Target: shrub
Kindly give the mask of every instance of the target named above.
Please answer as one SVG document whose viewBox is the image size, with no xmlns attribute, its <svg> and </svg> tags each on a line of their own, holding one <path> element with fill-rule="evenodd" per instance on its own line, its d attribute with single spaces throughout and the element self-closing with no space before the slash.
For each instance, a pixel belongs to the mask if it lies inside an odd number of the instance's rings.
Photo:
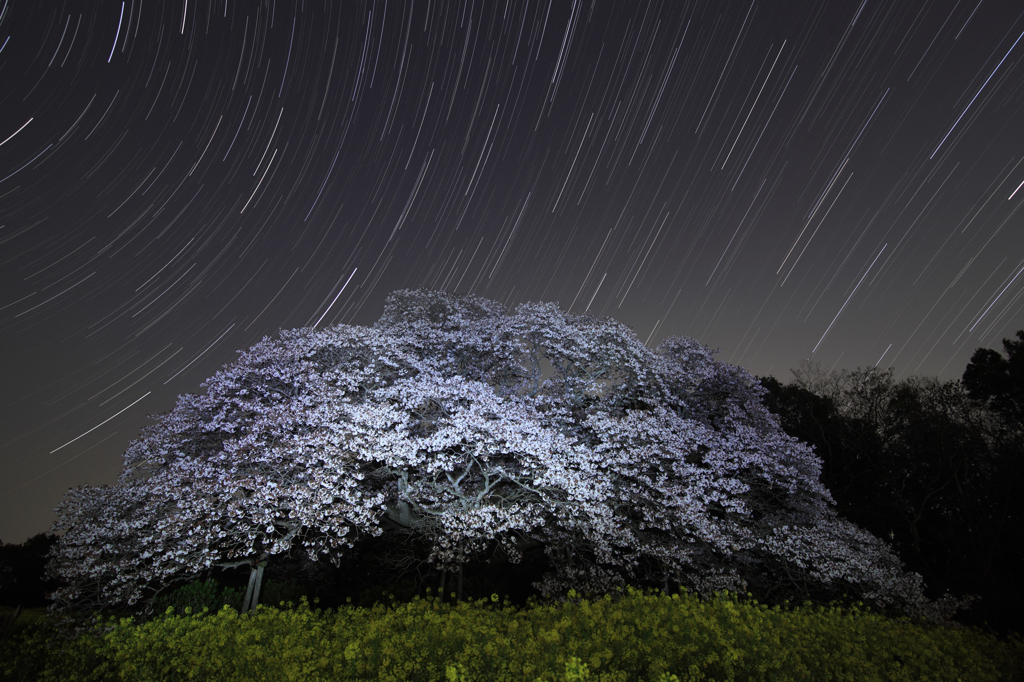
<svg viewBox="0 0 1024 682">
<path fill-rule="evenodd" d="M 153 613 L 164 614 L 171 608 L 176 615 L 184 616 L 187 608 L 190 613 L 201 613 L 204 609 L 216 613 L 226 606 L 237 610 L 241 610 L 245 589 L 223 587 L 215 580 L 209 579 L 205 581 L 194 581 L 155 598 Z M 302 597 L 308 597 L 305 587 L 293 582 L 277 582 L 268 580 L 262 585 L 259 599 L 260 603 L 271 606 L 277 606 L 288 603 L 298 603 Z"/>
<path fill-rule="evenodd" d="M 449 604 L 430 598 L 365 608 L 311 609 L 305 600 L 289 610 L 263 606 L 244 616 L 231 609 L 181 616 L 171 613 L 141 625 L 129 619 L 99 623 L 90 634 L 57 644 L 39 627 L 0 650 L 2 679 L 77 680 L 258 680 L 499 681 L 590 682 L 736 680 L 1023 680 L 1024 643 L 1019 636 L 1004 643 L 976 629 L 943 627 L 887 618 L 864 607 L 770 607 L 726 593 L 707 600 L 685 593 L 670 596 L 630 589 L 592 601 L 570 591 L 564 603 L 518 609 L 498 598 Z"/>
</svg>

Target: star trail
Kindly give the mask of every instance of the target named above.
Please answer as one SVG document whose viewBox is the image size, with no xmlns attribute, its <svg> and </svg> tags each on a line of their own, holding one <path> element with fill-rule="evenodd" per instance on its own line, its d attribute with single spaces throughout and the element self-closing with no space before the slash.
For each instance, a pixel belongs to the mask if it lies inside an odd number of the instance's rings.
<svg viewBox="0 0 1024 682">
<path fill-rule="evenodd" d="M 0 19 L 0 335 L 4 353 L 0 504 L 0 539 L 16 543 L 47 528 L 65 489 L 114 481 L 127 443 L 159 414 L 256 341 L 283 328 L 374 323 L 391 290 L 419 287 L 474 294 L 503 302 L 556 301 L 572 312 L 615 317 L 651 346 L 683 334 L 721 351 L 718 358 L 785 381 L 803 359 L 831 368 L 893 367 L 897 374 L 959 378 L 975 347 L 994 347 L 1024 325 L 1024 238 L 1021 231 L 1024 177 L 1024 9 L 1005 0 L 611 2 L 607 0 L 295 2 L 264 1 L 44 3 L 2 0 Z"/>
</svg>

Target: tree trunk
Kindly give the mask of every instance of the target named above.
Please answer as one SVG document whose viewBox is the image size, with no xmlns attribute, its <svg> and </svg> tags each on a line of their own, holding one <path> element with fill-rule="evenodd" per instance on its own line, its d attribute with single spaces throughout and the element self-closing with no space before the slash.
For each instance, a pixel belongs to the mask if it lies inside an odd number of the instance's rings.
<svg viewBox="0 0 1024 682">
<path fill-rule="evenodd" d="M 258 605 L 261 586 L 264 570 L 267 563 L 266 561 L 260 561 L 258 566 L 252 601 L 250 606 L 250 610 L 254 610 Z"/>
<path fill-rule="evenodd" d="M 0 619 L 0 639 L 3 639 L 7 635 L 9 630 L 13 632 L 13 625 L 20 613 L 21 609 L 21 605 L 19 604 L 12 615 Z"/>
<path fill-rule="evenodd" d="M 250 574 L 246 591 L 241 608 L 241 613 L 245 613 L 248 612 L 251 599 L 257 575 L 257 571 L 255 566 L 250 566 Z"/>
<path fill-rule="evenodd" d="M 457 584 L 457 601 L 462 601 L 463 597 L 463 567 L 465 562 L 465 558 L 463 554 L 463 543 L 461 539 L 458 546 L 459 554 L 459 562 Z"/>
<path fill-rule="evenodd" d="M 251 610 L 254 610 L 258 603 L 261 582 L 266 561 L 262 561 L 252 567 L 251 565 L 249 580 L 242 606 L 241 613 L 246 613 Z"/>
<path fill-rule="evenodd" d="M 446 577 L 447 573 L 446 569 L 442 568 L 441 571 L 441 576 L 439 590 L 439 594 L 442 601 L 444 600 L 445 594 L 445 589 Z"/>
</svg>

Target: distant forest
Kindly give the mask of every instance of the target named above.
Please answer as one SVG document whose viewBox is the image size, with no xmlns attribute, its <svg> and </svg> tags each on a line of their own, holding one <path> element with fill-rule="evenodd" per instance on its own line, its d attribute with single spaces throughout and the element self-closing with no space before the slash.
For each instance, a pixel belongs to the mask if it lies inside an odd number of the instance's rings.
<svg viewBox="0 0 1024 682">
<path fill-rule="evenodd" d="M 840 514 L 879 537 L 889 540 L 908 568 L 923 575 L 930 598 L 947 593 L 979 596 L 973 607 L 957 618 L 967 624 L 990 627 L 1001 632 L 1020 631 L 1024 596 L 1020 578 L 1024 573 L 1024 396 L 1024 331 L 1018 331 L 1015 339 L 1003 339 L 1004 354 L 978 347 L 958 382 L 916 377 L 896 382 L 892 370 L 825 371 L 811 364 L 794 371 L 795 379 L 786 385 L 772 377 L 762 378 L 768 409 L 778 415 L 786 433 L 812 445 L 823 462 L 822 480 L 835 499 Z"/>
<path fill-rule="evenodd" d="M 823 462 L 822 481 L 832 493 L 840 514 L 878 537 L 888 539 L 907 567 L 923 575 L 929 598 L 947 593 L 979 597 L 957 620 L 999 632 L 1019 631 L 1024 595 L 1019 576 L 1024 575 L 1024 441 L 1024 330 L 1003 341 L 1004 353 L 979 347 L 959 380 L 949 381 L 917 377 L 896 381 L 892 370 L 868 369 L 829 371 L 808 363 L 793 371 L 794 379 L 785 385 L 773 376 L 760 378 L 766 407 L 779 418 L 785 432 L 811 445 Z M 391 550 L 384 543 L 364 549 L 356 562 L 336 568 L 297 559 L 276 566 L 267 577 L 281 585 L 302 586 L 303 593 L 320 598 L 322 606 L 334 606 L 353 596 L 364 602 L 386 589 L 398 594 L 409 582 L 399 565 L 384 558 Z M 45 575 L 46 555 L 56 538 L 44 532 L 20 544 L 0 544 L 0 605 L 28 608 L 47 605 L 46 594 L 58 585 Z M 521 599 L 543 567 L 527 565 L 503 567 L 501 576 L 467 576 L 468 592 L 500 589 Z"/>
</svg>

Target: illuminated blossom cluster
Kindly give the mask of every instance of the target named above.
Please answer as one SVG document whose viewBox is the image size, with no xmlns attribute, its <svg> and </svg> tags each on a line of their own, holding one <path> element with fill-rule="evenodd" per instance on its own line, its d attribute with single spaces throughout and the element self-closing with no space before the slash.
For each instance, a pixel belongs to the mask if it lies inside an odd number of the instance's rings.
<svg viewBox="0 0 1024 682">
<path fill-rule="evenodd" d="M 768 572 L 848 591 L 917 615 L 938 614 L 937 607 L 923 598 L 919 576 L 907 573 L 884 543 L 836 516 L 829 493 L 820 482 L 820 462 L 809 447 L 787 436 L 761 402 L 761 388 L 745 370 L 714 360 L 710 350 L 687 338 L 671 338 L 652 351 L 621 323 L 564 313 L 554 304 L 523 304 L 512 312 L 493 301 L 426 291 L 399 291 L 388 299 L 383 317 L 373 326 L 284 331 L 276 341 L 266 338 L 205 383 L 205 395 L 184 397 L 129 447 L 118 484 L 69 490 L 54 530 L 62 534 L 51 567 L 67 584 L 55 595 L 62 604 L 133 604 L 172 582 L 213 566 L 249 565 L 300 546 L 314 558 L 337 558 L 367 535 L 401 532 L 428 541 L 434 564 L 451 569 L 497 546 L 515 562 L 525 546 L 543 546 L 553 570 L 537 587 L 550 596 L 567 590 L 604 591 L 634 580 L 681 582 L 702 592 L 747 588 L 746 576 Z"/>
</svg>

